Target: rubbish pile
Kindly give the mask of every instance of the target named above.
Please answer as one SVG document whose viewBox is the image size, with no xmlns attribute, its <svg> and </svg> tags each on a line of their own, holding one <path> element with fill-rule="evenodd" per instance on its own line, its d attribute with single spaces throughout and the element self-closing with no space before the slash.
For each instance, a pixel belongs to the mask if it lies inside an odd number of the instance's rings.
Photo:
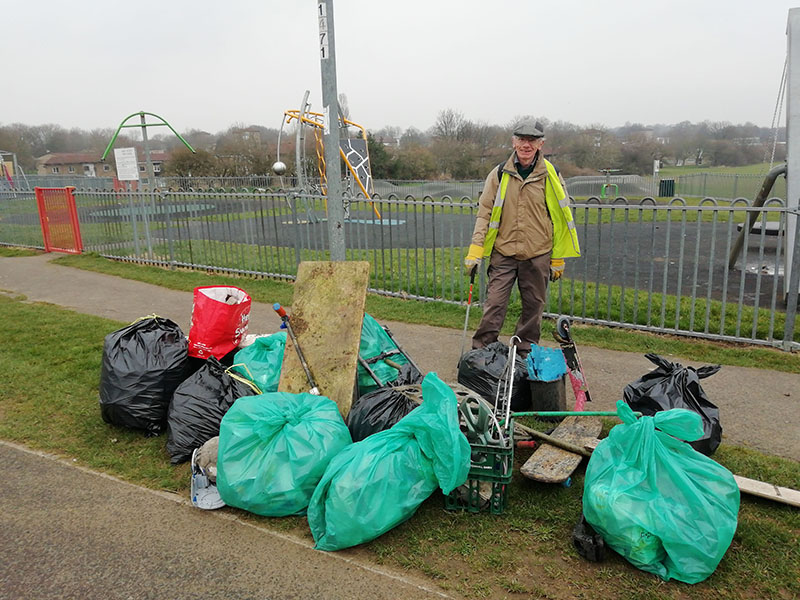
<svg viewBox="0 0 800 600">
<path fill-rule="evenodd" d="M 205 286 L 195 290 L 191 329 L 187 337 L 173 321 L 153 314 L 105 337 L 100 388 L 101 417 L 110 424 L 142 431 L 147 437 L 166 433 L 166 449 L 172 464 L 191 461 L 191 500 L 198 508 L 213 509 L 228 505 L 269 517 L 307 514 L 318 549 L 335 550 L 370 540 L 411 517 L 420 503 L 440 487 L 445 494 L 465 482 L 470 465 L 470 446 L 460 429 L 456 394 L 432 372 L 425 376 L 395 341 L 390 331 L 365 312 L 361 326 L 357 371 L 352 374 L 358 399 L 346 414 L 326 394 L 326 374 L 305 360 L 292 317 L 277 304 L 285 329 L 269 334 L 248 334 L 251 297 L 238 288 Z M 280 391 L 288 345 L 300 357 L 314 393 Z M 385 508 L 387 498 L 392 498 L 390 511 Z M 410 386 L 416 394 L 403 393 Z"/>
<path fill-rule="evenodd" d="M 231 506 L 266 516 L 306 515 L 318 550 L 334 551 L 370 541 L 412 517 L 421 503 L 440 489 L 446 509 L 499 514 L 506 510 L 516 447 L 536 447 L 521 470 L 525 488 L 553 482 L 570 485 L 572 473 L 587 456 L 582 515 L 572 538 L 577 551 L 590 560 L 601 560 L 607 545 L 642 570 L 693 584 L 711 575 L 730 544 L 737 525 L 739 489 L 731 473 L 700 452 L 711 454 L 721 438 L 718 410 L 703 393 L 698 380 L 717 372 L 719 367 L 686 368 L 649 354 L 657 369 L 627 386 L 615 412 L 587 411 L 588 386 L 566 323 L 557 348 L 534 347 L 525 359 L 517 355 L 514 339 L 464 353 L 459 362 L 457 384 L 446 384 L 434 373 L 424 373 L 384 326 L 363 311 L 351 322 L 360 328 L 349 375 L 334 361 L 325 367 L 317 357 L 334 355 L 340 340 L 301 310 L 299 276 L 292 314 L 276 307 L 285 329 L 270 333 L 249 334 L 251 297 L 241 288 L 206 286 L 195 289 L 191 331 L 187 337 L 172 320 L 152 314 L 106 336 L 100 378 L 101 417 L 111 425 L 140 430 L 149 437 L 166 433 L 166 449 L 173 465 L 191 460 L 192 503 L 203 510 Z M 526 415 L 560 422 L 550 434 L 534 430 L 519 422 Z M 601 417 L 614 415 L 623 422 L 600 441 Z M 566 410 L 565 383 L 569 377 L 576 400 L 574 410 Z M 334 377 L 350 385 L 350 393 L 333 392 Z"/>
<path fill-rule="evenodd" d="M 536 448 L 519 471 L 525 477 L 538 482 L 571 484 L 571 474 L 585 457 L 589 458 L 583 485 L 583 512 L 573 532 L 573 545 L 580 555 L 593 562 L 604 559 L 606 547 L 613 549 L 637 567 L 665 579 L 697 584 L 713 573 L 731 543 L 737 526 L 740 491 L 732 473 L 708 457 L 720 443 L 719 411 L 703 391 L 699 381 L 719 371 L 719 365 L 692 369 L 651 354 L 645 356 L 658 367 L 627 386 L 615 412 L 585 411 L 585 403 L 591 401 L 587 381 L 569 330 L 570 321 L 560 318 L 554 335 L 561 348 L 533 347 L 524 362 L 526 378 L 512 377 L 509 394 L 514 410 L 510 417 L 517 420 L 526 416 L 562 421 L 549 435 L 515 423 L 513 428 L 520 438 L 531 437 L 536 441 L 517 440 L 517 446 Z M 458 364 L 459 382 L 476 390 L 487 402 L 494 402 L 513 355 L 510 348 L 499 342 L 464 354 Z M 563 384 L 568 375 L 575 398 L 574 410 L 518 410 L 531 402 L 531 391 L 537 386 L 552 390 Z M 598 416 L 616 416 L 623 423 L 612 428 L 608 437 L 599 441 L 602 424 Z M 470 439 L 474 458 L 476 446 Z"/>
</svg>

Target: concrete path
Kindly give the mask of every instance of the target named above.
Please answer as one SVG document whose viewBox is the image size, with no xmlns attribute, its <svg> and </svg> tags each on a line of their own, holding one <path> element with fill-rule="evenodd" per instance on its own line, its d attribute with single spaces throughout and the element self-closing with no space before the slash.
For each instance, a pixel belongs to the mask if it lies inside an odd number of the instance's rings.
<svg viewBox="0 0 800 600">
<path fill-rule="evenodd" d="M 79 600 L 189 600 L 263 600 L 316 599 L 343 600 L 425 600 L 453 598 L 409 576 L 371 565 L 357 557 L 358 551 L 327 553 L 313 550 L 310 542 L 242 522 L 233 511 L 201 511 L 191 506 L 188 499 L 135 486 L 117 479 L 73 466 L 68 462 L 0 441 L 0 462 L 3 466 L 3 484 L 0 493 L 0 600 L 74 599 Z"/>
<path fill-rule="evenodd" d="M 127 323 L 151 313 L 172 319 L 188 334 L 192 308 L 192 294 L 119 278 L 51 264 L 49 254 L 33 257 L 0 258 L 0 289 L 25 295 L 29 300 L 53 303 L 79 312 L 101 316 Z M 751 447 L 772 454 L 800 460 L 800 375 L 753 368 L 724 366 L 718 373 L 702 381 L 703 390 L 720 409 L 724 442 Z M 654 367 L 643 355 L 582 346 L 580 352 L 594 401 L 592 409 L 613 410 L 625 386 Z M 443 380 L 455 382 L 462 335 L 460 330 L 382 321 L 390 329 L 401 346 L 423 370 L 436 372 Z M 254 303 L 251 310 L 250 333 L 271 333 L 277 331 L 280 322 L 270 305 Z M 698 367 L 703 364 L 666 356 L 671 361 Z"/>
</svg>

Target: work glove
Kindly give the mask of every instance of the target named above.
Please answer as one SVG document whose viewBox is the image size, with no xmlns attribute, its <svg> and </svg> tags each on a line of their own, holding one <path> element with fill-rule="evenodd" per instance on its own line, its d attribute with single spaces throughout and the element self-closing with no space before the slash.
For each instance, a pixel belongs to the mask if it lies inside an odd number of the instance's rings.
<svg viewBox="0 0 800 600">
<path fill-rule="evenodd" d="M 483 251 L 483 247 L 473 244 L 471 244 L 469 248 L 467 256 L 465 257 L 464 264 L 467 269 L 471 269 L 478 266 L 481 263 Z"/>
<path fill-rule="evenodd" d="M 565 263 L 564 259 L 556 258 L 551 258 L 550 263 L 550 281 L 555 281 L 561 278 L 564 272 L 565 267 Z"/>
</svg>

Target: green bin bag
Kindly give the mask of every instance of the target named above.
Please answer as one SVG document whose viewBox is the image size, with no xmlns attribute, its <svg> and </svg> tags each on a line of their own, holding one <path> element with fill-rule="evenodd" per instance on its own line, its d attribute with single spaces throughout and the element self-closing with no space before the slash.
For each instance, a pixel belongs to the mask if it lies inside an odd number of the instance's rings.
<svg viewBox="0 0 800 600">
<path fill-rule="evenodd" d="M 466 481 L 470 466 L 470 446 L 459 427 L 457 400 L 453 391 L 433 373 L 429 373 L 422 382 L 423 402 L 389 429 L 375 434 L 344 449 L 331 461 L 313 495 L 308 508 L 308 522 L 318 550 L 330 551 L 342 549 L 374 539 L 410 518 L 421 503 L 440 487 L 445 495 Z"/>
<path fill-rule="evenodd" d="M 281 331 L 271 335 L 256 338 L 252 344 L 238 351 L 234 356 L 232 369 L 256 383 L 262 392 L 277 392 L 287 335 L 286 331 Z"/>
<path fill-rule="evenodd" d="M 397 350 L 397 346 L 379 323 L 373 317 L 365 313 L 363 321 L 360 341 L 359 354 L 365 361 L 386 352 Z M 387 364 L 383 360 L 379 360 L 369 366 L 380 380 L 382 385 L 395 380 L 399 374 L 397 369 Z M 360 363 L 357 368 L 358 384 L 359 397 L 380 387 L 363 367 Z M 405 365 L 409 361 L 401 352 L 388 357 L 399 365 Z"/>
<path fill-rule="evenodd" d="M 276 392 L 239 398 L 227 412 L 221 421 L 217 468 L 217 486 L 224 503 L 264 516 L 284 516 L 304 513 L 311 497 L 330 460 L 345 447 L 352 444 L 349 432 L 334 402 L 324 396 Z"/>
<path fill-rule="evenodd" d="M 664 580 L 674 579 L 687 583 L 699 583 L 712 574 L 730 545 L 737 527 L 740 493 L 732 474 L 718 463 L 698 452 L 682 440 L 693 441 L 704 435 L 700 414 L 684 409 L 673 409 L 636 419 L 632 409 L 621 399 L 617 403 L 617 413 L 623 423 L 614 427 L 607 438 L 599 443 L 588 464 L 584 484 L 583 511 L 586 519 L 602 536 L 607 544 L 638 568 L 655 574 Z"/>
</svg>

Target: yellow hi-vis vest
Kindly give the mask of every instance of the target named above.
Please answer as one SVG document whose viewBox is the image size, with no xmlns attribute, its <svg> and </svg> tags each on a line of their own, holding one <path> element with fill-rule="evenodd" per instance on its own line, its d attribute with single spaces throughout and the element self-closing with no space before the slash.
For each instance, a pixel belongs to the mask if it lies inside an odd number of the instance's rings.
<svg viewBox="0 0 800 600">
<path fill-rule="evenodd" d="M 553 226 L 553 248 L 551 258 L 580 257 L 580 249 L 575 225 L 569 204 L 569 199 L 562 186 L 554 166 L 547 160 L 543 158 L 547 171 L 547 175 L 545 187 L 545 201 Z M 508 183 L 510 176 L 508 172 L 503 172 L 491 213 L 490 220 L 484 242 L 483 251 L 484 258 L 488 258 L 491 254 L 498 232 Z"/>
</svg>

